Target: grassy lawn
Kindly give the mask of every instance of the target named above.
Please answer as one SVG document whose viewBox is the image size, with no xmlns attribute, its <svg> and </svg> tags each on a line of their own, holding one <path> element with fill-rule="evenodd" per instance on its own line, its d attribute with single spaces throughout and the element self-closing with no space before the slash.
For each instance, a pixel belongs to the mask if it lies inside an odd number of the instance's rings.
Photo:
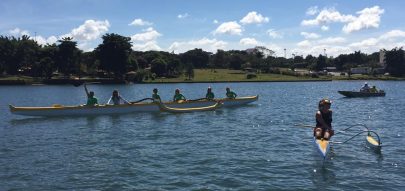
<svg viewBox="0 0 405 191">
<path fill-rule="evenodd" d="M 186 76 L 181 76 L 177 78 L 160 78 L 153 80 L 150 79 L 144 82 L 148 82 L 187 82 L 203 82 L 224 81 L 228 82 L 237 81 L 290 81 L 315 80 L 329 80 L 332 78 L 328 77 L 313 78 L 309 77 L 299 77 L 286 75 L 274 74 L 257 74 L 256 78 L 247 79 L 245 72 L 240 70 L 218 69 L 213 70 L 209 69 L 194 69 L 194 77 L 192 80 L 188 80 Z"/>
</svg>

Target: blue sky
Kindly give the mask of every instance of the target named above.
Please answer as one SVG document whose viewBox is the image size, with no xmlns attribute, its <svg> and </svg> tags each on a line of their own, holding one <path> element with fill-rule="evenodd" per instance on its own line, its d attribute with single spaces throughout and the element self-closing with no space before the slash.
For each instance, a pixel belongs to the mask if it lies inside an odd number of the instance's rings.
<svg viewBox="0 0 405 191">
<path fill-rule="evenodd" d="M 405 15 L 401 8 L 405 7 L 405 1 L 349 1 L 345 0 L 333 1 L 321 1 L 313 0 L 309 1 L 291 0 L 277 1 L 265 0 L 120 0 L 3 0 L 0 3 L 0 35 L 13 36 L 29 35 L 41 44 L 52 43 L 65 36 L 71 36 L 77 41 L 80 49 L 87 51 L 94 49 L 101 41 L 101 36 L 106 33 L 115 33 L 126 36 L 131 37 L 134 50 L 159 50 L 179 53 L 196 48 L 201 48 L 207 51 L 214 52 L 218 49 L 229 50 L 234 49 L 241 50 L 258 46 L 264 46 L 275 51 L 277 56 L 284 56 L 284 48 L 287 52 L 287 58 L 293 55 L 317 55 L 325 53 L 334 56 L 360 50 L 367 53 L 375 52 L 382 48 L 388 49 L 405 46 Z"/>
</svg>

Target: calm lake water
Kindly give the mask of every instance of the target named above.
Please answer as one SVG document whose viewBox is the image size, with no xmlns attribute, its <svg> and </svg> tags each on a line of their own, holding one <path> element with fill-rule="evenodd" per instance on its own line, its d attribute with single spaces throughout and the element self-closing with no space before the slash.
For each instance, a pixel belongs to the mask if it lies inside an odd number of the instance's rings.
<svg viewBox="0 0 405 191">
<path fill-rule="evenodd" d="M 158 87 L 163 100 L 171 99 L 175 88 L 180 88 L 188 100 L 204 97 L 207 86 L 212 87 L 216 97 L 223 97 L 227 86 L 231 87 L 239 96 L 260 95 L 259 101 L 243 107 L 225 108 L 215 111 L 179 114 L 159 113 L 137 113 L 112 116 L 36 118 L 12 115 L 9 111 L 8 104 L 20 106 L 44 106 L 54 104 L 73 105 L 85 102 L 86 98 L 82 87 L 64 86 L 0 86 L 0 190 L 273 190 L 285 189 L 290 190 L 310 190 L 326 188 L 328 190 L 405 190 L 405 121 L 405 81 L 369 81 L 369 85 L 376 85 L 387 92 L 386 97 L 348 99 L 338 94 L 336 90 L 352 90 L 360 88 L 364 82 L 360 81 L 334 81 L 326 82 L 246 83 L 190 84 L 95 85 L 89 85 L 101 102 L 106 102 L 113 89 L 118 89 L 123 97 L 134 101 L 150 96 L 153 88 Z M 363 123 L 380 135 L 384 146 L 380 155 L 375 153 L 365 147 L 365 136 L 357 137 L 347 144 L 333 145 L 330 159 L 323 164 L 314 148 L 312 141 L 312 129 L 299 127 L 294 124 L 313 125 L 318 101 L 325 97 L 332 99 L 333 122 L 336 131 L 357 123 Z M 351 137 L 340 134 L 334 137 L 334 141 L 343 141 Z"/>
</svg>

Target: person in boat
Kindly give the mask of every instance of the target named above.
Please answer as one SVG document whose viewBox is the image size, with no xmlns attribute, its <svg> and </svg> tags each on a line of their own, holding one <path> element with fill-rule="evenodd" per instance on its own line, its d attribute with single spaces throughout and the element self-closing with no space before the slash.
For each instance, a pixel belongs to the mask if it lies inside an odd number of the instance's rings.
<svg viewBox="0 0 405 191">
<path fill-rule="evenodd" d="M 161 102 L 161 99 L 159 93 L 158 95 L 158 90 L 159 89 L 155 88 L 154 87 L 152 97 L 153 101 L 157 101 Z"/>
<path fill-rule="evenodd" d="M 319 110 L 316 113 L 316 126 L 314 129 L 314 136 L 318 139 L 322 139 L 322 138 L 327 140 L 331 139 L 329 138 L 334 135 L 334 131 L 332 128 L 332 110 L 330 110 L 331 104 L 332 102 L 328 99 L 323 99 L 319 102 L 318 107 Z"/>
<path fill-rule="evenodd" d="M 175 96 L 174 94 L 173 100 L 174 102 L 178 102 L 182 100 L 185 101 L 186 101 L 185 95 L 184 97 L 182 94 L 181 94 L 179 89 L 176 89 L 175 92 Z"/>
<path fill-rule="evenodd" d="M 377 88 L 375 87 L 377 86 L 372 86 L 372 89 L 371 87 L 369 91 L 372 93 L 378 93 L 379 92 Z"/>
<path fill-rule="evenodd" d="M 98 104 L 98 100 L 95 96 L 94 98 L 94 92 L 92 91 L 89 92 L 87 88 L 86 84 L 84 84 L 85 91 L 88 99 L 87 100 L 86 106 L 93 106 Z"/>
<path fill-rule="evenodd" d="M 230 99 L 235 99 L 237 96 L 237 94 L 232 91 L 231 91 L 229 87 L 227 87 L 226 90 L 226 97 Z"/>
<path fill-rule="evenodd" d="M 360 92 L 370 92 L 370 87 L 369 87 L 367 82 L 366 81 L 364 85 L 360 90 Z"/>
<path fill-rule="evenodd" d="M 114 90 L 112 93 L 112 95 L 108 101 L 107 104 L 111 104 L 111 101 L 113 105 L 127 104 L 131 104 L 130 103 L 119 95 L 118 90 Z"/>
<path fill-rule="evenodd" d="M 212 93 L 212 88 L 210 87 L 208 87 L 206 95 L 206 99 L 209 100 L 213 100 L 215 96 L 213 92 Z"/>
</svg>

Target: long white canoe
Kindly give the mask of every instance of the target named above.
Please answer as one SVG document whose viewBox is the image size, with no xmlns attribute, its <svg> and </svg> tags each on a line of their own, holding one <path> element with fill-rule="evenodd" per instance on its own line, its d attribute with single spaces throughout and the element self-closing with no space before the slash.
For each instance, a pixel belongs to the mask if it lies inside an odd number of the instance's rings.
<svg viewBox="0 0 405 191">
<path fill-rule="evenodd" d="M 330 144 L 329 140 L 321 139 L 317 139 L 316 137 L 312 138 L 314 139 L 314 143 L 316 148 L 319 152 L 323 158 L 325 160 L 330 148 Z"/>
<path fill-rule="evenodd" d="M 148 102 L 140 102 L 140 103 L 117 105 L 108 105 L 86 106 L 82 105 L 72 106 L 55 105 L 48 107 L 17 107 L 10 105 L 10 112 L 14 114 L 20 115 L 33 116 L 79 116 L 94 115 L 113 114 L 117 114 L 139 112 L 149 112 L 160 111 L 159 107 L 156 103 Z M 213 105 L 217 103 L 218 101 L 221 102 L 223 107 L 238 106 L 250 103 L 258 100 L 258 96 L 252 96 L 248 97 L 239 97 L 235 99 L 217 99 L 210 101 L 205 100 L 197 101 L 186 101 L 181 103 L 171 102 L 164 102 L 165 105 L 172 108 L 195 108 L 208 107 Z"/>
</svg>

